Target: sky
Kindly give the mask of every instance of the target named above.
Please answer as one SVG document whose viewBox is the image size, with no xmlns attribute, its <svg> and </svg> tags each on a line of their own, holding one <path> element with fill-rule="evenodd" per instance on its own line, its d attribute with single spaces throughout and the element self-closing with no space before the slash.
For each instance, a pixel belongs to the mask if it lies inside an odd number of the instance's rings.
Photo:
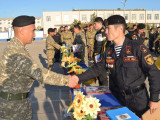
<svg viewBox="0 0 160 120">
<path fill-rule="evenodd" d="M 125 9 L 144 9 L 149 10 L 160 11 L 160 0 L 128 0 L 125 2 L 125 0 L 0 0 L 0 18 L 4 18 L 15 17 L 21 15 L 31 15 L 37 17 L 42 17 L 42 12 L 45 11 L 72 11 L 73 8 L 76 9 L 115 9 L 119 8 L 123 9 L 124 7 L 124 5 L 120 2 L 122 1 L 126 3 L 125 4 Z"/>
</svg>

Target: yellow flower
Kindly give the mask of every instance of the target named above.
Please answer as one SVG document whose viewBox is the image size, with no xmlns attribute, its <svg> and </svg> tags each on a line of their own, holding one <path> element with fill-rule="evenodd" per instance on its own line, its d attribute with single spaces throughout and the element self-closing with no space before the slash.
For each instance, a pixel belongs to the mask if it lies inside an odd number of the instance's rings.
<svg viewBox="0 0 160 120">
<path fill-rule="evenodd" d="M 67 114 L 71 109 L 75 108 L 73 109 L 80 109 L 82 105 L 83 101 L 85 97 L 82 92 L 79 91 L 75 97 L 73 102 L 70 106 L 67 111 Z"/>
<path fill-rule="evenodd" d="M 74 109 L 73 115 L 76 120 L 83 120 L 81 119 L 85 118 L 85 110 L 84 112 L 82 107 L 78 109 Z"/>
<path fill-rule="evenodd" d="M 75 108 L 75 109 L 79 109 L 80 108 L 85 97 L 83 94 L 83 92 L 78 92 L 74 99 L 73 103 Z"/>
<path fill-rule="evenodd" d="M 99 99 L 91 97 L 87 98 L 85 98 L 84 102 L 83 100 L 83 105 L 81 106 L 85 109 L 82 109 L 86 112 L 86 116 L 88 114 L 90 114 L 91 117 L 92 115 L 92 117 L 96 115 L 97 117 L 97 112 L 101 110 L 100 109 L 101 104 L 99 103 Z"/>
</svg>

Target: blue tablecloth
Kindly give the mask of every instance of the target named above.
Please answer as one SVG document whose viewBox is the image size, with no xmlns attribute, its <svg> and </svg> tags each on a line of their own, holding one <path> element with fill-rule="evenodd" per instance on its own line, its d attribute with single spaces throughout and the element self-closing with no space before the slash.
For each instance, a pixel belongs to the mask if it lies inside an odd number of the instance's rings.
<svg viewBox="0 0 160 120">
<path fill-rule="evenodd" d="M 93 97 L 95 97 L 100 100 L 101 106 L 102 107 L 114 107 L 121 106 L 121 105 L 118 101 L 114 96 L 112 93 L 107 93 L 105 94 L 92 94 Z M 75 96 L 74 97 L 73 90 L 75 89 L 70 88 L 72 97 L 73 100 Z M 87 95 L 83 88 L 82 87 L 80 88 L 81 92 L 83 92 L 84 95 Z"/>
</svg>

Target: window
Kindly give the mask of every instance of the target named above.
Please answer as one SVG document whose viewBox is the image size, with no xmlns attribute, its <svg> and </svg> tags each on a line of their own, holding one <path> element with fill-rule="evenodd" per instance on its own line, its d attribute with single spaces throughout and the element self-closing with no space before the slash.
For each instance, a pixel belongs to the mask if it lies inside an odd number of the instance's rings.
<svg viewBox="0 0 160 120">
<path fill-rule="evenodd" d="M 125 14 L 125 20 L 128 20 L 128 14 Z"/>
<path fill-rule="evenodd" d="M 154 18 L 155 20 L 159 20 L 159 14 L 155 14 Z"/>
<path fill-rule="evenodd" d="M 136 14 L 132 14 L 132 20 L 136 20 Z"/>
<path fill-rule="evenodd" d="M 46 16 L 46 20 L 47 22 L 51 21 L 51 16 Z"/>
<path fill-rule="evenodd" d="M 87 16 L 86 15 L 82 15 L 82 21 L 87 21 Z"/>
<path fill-rule="evenodd" d="M 147 14 L 147 20 L 151 20 L 151 14 Z"/>
<path fill-rule="evenodd" d="M 78 20 L 78 15 L 73 15 L 73 20 Z"/>
<path fill-rule="evenodd" d="M 64 15 L 64 21 L 69 21 L 69 16 L 68 15 Z"/>
<path fill-rule="evenodd" d="M 144 14 L 140 14 L 139 16 L 139 20 L 144 20 Z"/>
<path fill-rule="evenodd" d="M 56 21 L 60 21 L 60 16 L 56 16 Z"/>
</svg>

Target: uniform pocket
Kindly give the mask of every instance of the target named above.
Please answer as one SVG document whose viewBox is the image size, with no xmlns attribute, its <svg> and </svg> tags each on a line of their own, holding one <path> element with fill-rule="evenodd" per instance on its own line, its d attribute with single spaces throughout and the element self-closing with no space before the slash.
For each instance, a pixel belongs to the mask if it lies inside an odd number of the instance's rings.
<svg viewBox="0 0 160 120">
<path fill-rule="evenodd" d="M 127 83 L 125 84 L 129 84 L 133 82 L 139 78 L 139 77 L 138 62 L 125 62 L 127 63 L 123 63 L 123 75 L 124 81 Z"/>
</svg>

